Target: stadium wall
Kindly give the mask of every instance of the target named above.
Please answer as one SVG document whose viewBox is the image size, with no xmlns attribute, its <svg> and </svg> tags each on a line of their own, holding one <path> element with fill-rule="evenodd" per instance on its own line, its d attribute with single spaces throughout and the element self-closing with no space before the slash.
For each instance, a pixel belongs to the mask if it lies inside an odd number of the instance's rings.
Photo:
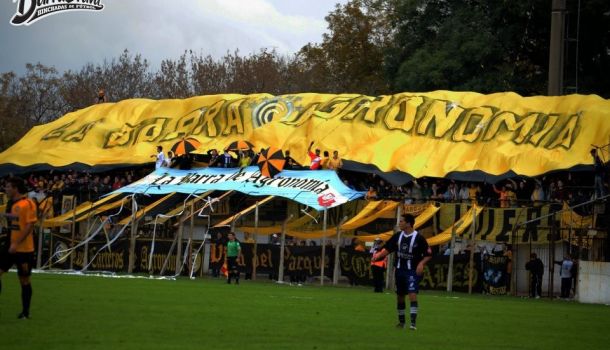
<svg viewBox="0 0 610 350">
<path fill-rule="evenodd" d="M 579 264 L 579 268 L 577 290 L 577 300 L 583 303 L 610 304 L 610 262 L 599 262 L 581 261 Z"/>
</svg>

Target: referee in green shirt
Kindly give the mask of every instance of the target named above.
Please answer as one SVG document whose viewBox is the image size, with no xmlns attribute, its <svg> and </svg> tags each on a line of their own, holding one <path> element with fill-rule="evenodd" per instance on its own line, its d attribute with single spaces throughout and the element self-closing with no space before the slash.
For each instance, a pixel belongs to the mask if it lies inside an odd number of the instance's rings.
<svg viewBox="0 0 610 350">
<path fill-rule="evenodd" d="M 239 274 L 237 262 L 238 257 L 241 253 L 241 249 L 239 241 L 237 241 L 233 232 L 229 232 L 228 237 L 229 241 L 227 243 L 226 250 L 227 260 L 228 276 L 227 283 L 230 284 L 233 276 L 237 284 L 239 284 Z"/>
</svg>

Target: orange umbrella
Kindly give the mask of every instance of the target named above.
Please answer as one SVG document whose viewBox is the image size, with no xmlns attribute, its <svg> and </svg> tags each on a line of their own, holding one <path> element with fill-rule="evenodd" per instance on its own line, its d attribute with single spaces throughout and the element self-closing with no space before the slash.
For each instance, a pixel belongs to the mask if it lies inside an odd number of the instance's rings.
<svg viewBox="0 0 610 350">
<path fill-rule="evenodd" d="M 259 156 L 257 165 L 258 165 L 262 175 L 268 177 L 273 177 L 277 174 L 283 170 L 285 163 L 285 157 L 282 150 L 273 147 L 269 147 L 261 152 Z"/>
<path fill-rule="evenodd" d="M 233 151 L 248 150 L 254 149 L 254 145 L 253 144 L 249 142 L 244 140 L 239 140 L 241 141 L 237 141 L 233 142 L 226 147 L 229 151 Z"/>
<path fill-rule="evenodd" d="M 201 144 L 197 139 L 191 138 L 185 138 L 187 139 L 183 139 L 177 143 L 173 146 L 172 145 L 171 151 L 176 155 L 182 155 L 190 153 L 198 149 L 201 145 Z"/>
</svg>

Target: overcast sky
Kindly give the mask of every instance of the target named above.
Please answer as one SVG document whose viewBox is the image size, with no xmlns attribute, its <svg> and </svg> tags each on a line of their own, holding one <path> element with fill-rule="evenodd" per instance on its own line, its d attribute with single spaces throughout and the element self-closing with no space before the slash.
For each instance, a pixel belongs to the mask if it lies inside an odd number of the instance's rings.
<svg viewBox="0 0 610 350">
<path fill-rule="evenodd" d="M 116 57 L 126 48 L 133 53 L 140 53 L 156 67 L 163 58 L 176 58 L 186 49 L 217 57 L 236 49 L 245 54 L 264 48 L 275 48 L 282 53 L 293 53 L 309 42 L 319 42 L 326 29 L 324 18 L 337 2 L 343 3 L 347 0 L 101 0 L 106 8 L 101 12 L 65 12 L 46 17 L 28 26 L 11 26 L 10 20 L 17 10 L 16 0 L 0 0 L 0 72 L 10 71 L 23 72 L 25 63 L 39 61 L 46 65 L 52 65 L 61 70 L 78 69 L 86 62 L 101 63 L 104 58 Z"/>
</svg>

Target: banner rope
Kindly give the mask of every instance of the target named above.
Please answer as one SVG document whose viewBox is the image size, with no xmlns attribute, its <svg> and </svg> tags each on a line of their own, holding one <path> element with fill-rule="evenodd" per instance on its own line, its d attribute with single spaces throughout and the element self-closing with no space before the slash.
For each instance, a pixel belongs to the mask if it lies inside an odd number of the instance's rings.
<svg viewBox="0 0 610 350">
<path fill-rule="evenodd" d="M 123 226 L 114 238 L 101 247 L 85 266 L 80 270 L 81 272 L 87 269 L 93 262 L 101 252 L 105 249 L 109 247 L 121 236 L 122 236 L 126 229 L 131 223 L 129 222 Z M 134 208 L 134 214 L 138 212 L 138 205 L 136 200 L 135 193 L 131 195 L 125 198 L 132 197 Z M 122 203 L 121 207 L 121 211 L 122 210 L 124 203 Z"/>
<path fill-rule="evenodd" d="M 74 250 L 81 247 L 89 242 L 99 234 L 104 227 L 105 223 L 111 218 L 120 214 L 124 208 L 124 204 L 125 200 L 131 197 L 135 198 L 134 195 L 130 195 L 121 199 L 121 205 L 118 211 L 114 214 L 107 216 L 106 219 L 101 221 L 99 226 L 93 235 L 91 235 L 73 247 L 66 249 L 56 251 L 40 269 L 42 270 L 50 266 L 53 258 L 57 257 L 56 256 L 67 252 L 66 258 L 71 255 Z M 90 229 L 87 233 L 88 236 L 94 226 L 93 224 Z"/>
<path fill-rule="evenodd" d="M 168 219 L 173 217 L 180 216 L 185 212 L 187 203 L 190 197 L 194 197 L 205 202 L 204 206 L 198 211 L 198 217 L 204 209 L 209 205 L 211 207 L 212 203 L 218 202 L 218 198 L 212 198 L 208 195 L 207 199 L 202 197 L 195 194 L 197 192 L 191 192 L 186 198 L 183 202 L 183 208 L 179 213 L 172 215 L 160 214 L 162 213 L 156 215 L 153 228 L 153 232 L 148 264 L 148 270 L 150 271 L 152 265 L 153 255 L 155 248 L 156 236 L 157 220 L 160 218 L 166 218 Z M 213 206 L 212 209 L 213 212 Z M 191 214 L 194 215 L 194 213 Z"/>
</svg>

